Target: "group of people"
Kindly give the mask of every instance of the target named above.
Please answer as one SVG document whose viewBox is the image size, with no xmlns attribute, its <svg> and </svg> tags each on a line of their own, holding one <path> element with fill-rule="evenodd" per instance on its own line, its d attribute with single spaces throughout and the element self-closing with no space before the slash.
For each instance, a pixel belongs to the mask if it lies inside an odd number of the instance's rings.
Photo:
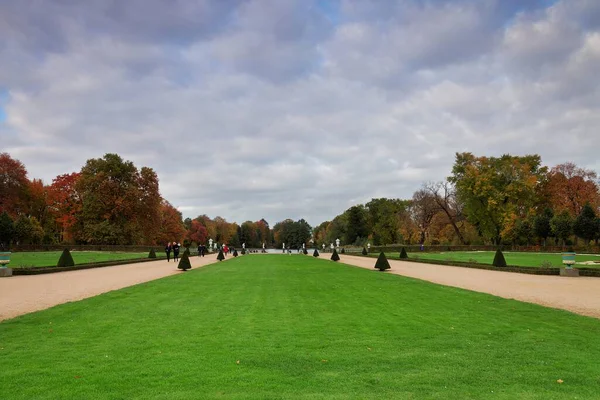
<svg viewBox="0 0 600 400">
<path fill-rule="evenodd" d="M 197 247 L 198 252 L 198 256 L 204 257 L 207 251 L 207 247 L 204 245 L 198 245 L 198 249 Z"/>
<path fill-rule="evenodd" d="M 171 252 L 173 252 L 173 258 L 174 262 L 179 261 L 180 244 L 176 242 L 167 242 L 165 249 L 166 254 L 167 256 L 167 260 L 170 261 L 171 256 Z"/>
</svg>

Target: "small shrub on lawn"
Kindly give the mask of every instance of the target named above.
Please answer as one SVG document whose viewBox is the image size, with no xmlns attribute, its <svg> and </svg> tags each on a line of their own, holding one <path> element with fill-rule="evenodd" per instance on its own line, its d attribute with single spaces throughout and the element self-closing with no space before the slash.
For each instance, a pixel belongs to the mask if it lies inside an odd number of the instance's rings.
<svg viewBox="0 0 600 400">
<path fill-rule="evenodd" d="M 308 253 L 307 249 L 305 247 L 303 250 L 303 254 L 307 255 Z"/>
<path fill-rule="evenodd" d="M 364 246 L 362 250 L 362 255 L 366 256 L 368 254 L 366 249 Z"/>
<path fill-rule="evenodd" d="M 496 252 L 493 262 L 493 264 L 494 266 L 502 268 L 507 266 L 505 259 L 501 250 L 498 249 Z"/>
<path fill-rule="evenodd" d="M 313 257 L 319 257 L 319 253 L 317 249 L 315 249 L 313 253 Z"/>
<path fill-rule="evenodd" d="M 337 249 L 334 249 L 332 255 L 330 259 L 336 262 L 340 260 L 340 258 L 336 250 Z"/>
<path fill-rule="evenodd" d="M 343 247 L 341 250 L 341 254 L 345 254 L 345 250 Z"/>
<path fill-rule="evenodd" d="M 552 262 L 547 260 L 543 260 L 541 263 L 541 267 L 544 268 L 552 268 L 553 266 Z"/>
<path fill-rule="evenodd" d="M 469 263 L 476 264 L 478 263 L 478 260 L 471 258 L 468 260 Z"/>
<path fill-rule="evenodd" d="M 385 252 L 380 252 L 380 254 L 375 264 L 375 268 L 381 270 L 379 271 L 383 271 L 391 268 L 387 259 L 384 253 Z"/>
<path fill-rule="evenodd" d="M 225 259 L 225 257 L 223 253 L 222 249 L 220 249 L 217 257 L 218 260 L 221 261 Z"/>
<path fill-rule="evenodd" d="M 70 252 L 68 249 L 64 249 L 63 252 L 60 257 L 57 264 L 57 267 L 70 267 L 75 265 L 74 261 Z"/>
<path fill-rule="evenodd" d="M 151 249 L 149 253 L 148 258 L 155 259 L 153 258 L 157 258 L 156 254 L 154 250 L 155 249 Z"/>
<path fill-rule="evenodd" d="M 245 248 L 242 248 L 241 253 L 243 255 L 247 254 L 246 253 L 246 252 Z"/>
<path fill-rule="evenodd" d="M 177 268 L 182 270 L 185 271 L 192 268 L 191 265 L 189 258 L 189 252 L 184 252 L 183 255 L 180 260 Z"/>
<path fill-rule="evenodd" d="M 233 254 L 231 254 L 235 257 L 239 256 L 238 255 L 237 250 L 234 249 Z"/>
<path fill-rule="evenodd" d="M 408 257 L 406 250 L 404 247 L 402 247 L 399 258 L 402 259 L 407 259 Z"/>
</svg>

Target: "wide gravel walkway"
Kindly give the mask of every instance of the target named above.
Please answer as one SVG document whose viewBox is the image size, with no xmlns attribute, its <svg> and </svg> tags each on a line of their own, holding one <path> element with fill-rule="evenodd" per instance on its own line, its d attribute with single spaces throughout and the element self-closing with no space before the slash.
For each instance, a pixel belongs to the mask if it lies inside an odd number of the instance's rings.
<svg viewBox="0 0 600 400">
<path fill-rule="evenodd" d="M 424 280 L 448 286 L 457 287 L 510 299 L 539 304 L 544 306 L 561 309 L 584 315 L 600 318 L 600 278 L 594 277 L 577 277 L 573 278 L 556 276 L 546 276 L 448 266 L 409 262 L 405 261 L 389 260 L 391 269 L 386 272 Z M 340 255 L 340 262 L 366 268 L 373 269 L 377 259 L 356 256 Z"/>
<path fill-rule="evenodd" d="M 28 276 L 24 275 L 0 278 L 0 321 L 35 311 L 46 309 L 62 303 L 80 300 L 114 290 L 184 272 L 176 268 L 177 263 L 160 260 L 148 262 L 55 273 Z M 192 269 L 217 262 L 215 254 L 203 257 L 191 256 Z M 227 259 L 233 258 L 229 255 Z"/>
</svg>

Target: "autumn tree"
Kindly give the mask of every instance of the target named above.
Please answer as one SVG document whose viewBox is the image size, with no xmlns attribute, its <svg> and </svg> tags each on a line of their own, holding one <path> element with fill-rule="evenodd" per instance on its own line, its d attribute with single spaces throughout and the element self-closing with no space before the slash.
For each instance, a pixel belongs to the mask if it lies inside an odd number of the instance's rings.
<svg viewBox="0 0 600 400">
<path fill-rule="evenodd" d="M 184 237 L 186 232 L 183 224 L 181 211 L 179 211 L 167 201 L 163 200 L 160 207 L 160 220 L 159 229 L 156 233 L 155 240 L 156 243 L 164 244 L 168 242 L 176 241 L 179 242 Z"/>
<path fill-rule="evenodd" d="M 411 211 L 413 220 L 419 229 L 419 243 L 423 244 L 425 242 L 431 222 L 440 209 L 438 203 L 436 202 L 435 195 L 429 191 L 424 189 L 420 189 L 413 194 Z"/>
<path fill-rule="evenodd" d="M 208 239 L 208 234 L 206 229 L 199 221 L 194 219 L 195 220 L 191 220 L 190 227 L 186 234 L 186 238 L 191 242 L 195 242 L 197 244 L 203 244 L 207 243 Z"/>
<path fill-rule="evenodd" d="M 482 235 L 498 245 L 501 241 L 505 223 L 514 216 L 523 217 L 531 212 L 536 202 L 536 187 L 548 169 L 541 167 L 541 160 L 539 155 L 516 156 L 506 155 L 499 157 L 476 157 L 470 153 L 457 153 L 455 163 L 448 181 L 455 185 L 459 200 L 464 204 L 464 211 L 468 219 L 478 230 Z"/>
<path fill-rule="evenodd" d="M 462 204 L 458 199 L 454 188 L 448 181 L 442 181 L 440 182 L 431 182 L 424 184 L 423 189 L 430 193 L 441 211 L 446 215 L 448 223 L 450 224 L 461 244 L 466 244 L 466 241 L 462 232 L 458 224 L 465 219 L 462 212 Z"/>
<path fill-rule="evenodd" d="M 158 228 L 156 224 L 160 217 L 160 196 L 158 192 L 158 181 L 156 175 L 152 169 L 144 167 L 140 172 L 131 161 L 124 161 L 118 154 L 107 154 L 102 158 L 88 160 L 81 171 L 81 175 L 76 184 L 82 199 L 82 207 L 78 216 L 83 226 L 83 235 L 79 238 L 82 242 L 109 244 L 135 244 L 149 242 L 155 234 L 154 230 Z"/>
<path fill-rule="evenodd" d="M 580 214 L 585 204 L 589 203 L 592 207 L 597 209 L 600 205 L 600 194 L 598 189 L 596 172 L 578 167 L 574 163 L 568 162 L 554 167 L 549 171 L 543 184 L 540 188 L 540 196 L 547 200 L 552 209 L 557 213 L 559 213 L 565 210 L 574 218 Z"/>
<path fill-rule="evenodd" d="M 14 159 L 7 153 L 0 153 L 0 212 L 6 212 L 13 217 L 26 212 L 24 208 L 25 204 L 26 195 L 29 183 L 25 166 L 18 160 Z"/>
<path fill-rule="evenodd" d="M 78 223 L 77 217 L 81 211 L 82 205 L 82 200 L 76 185 L 77 181 L 80 177 L 80 173 L 71 173 L 57 176 L 47 190 L 47 195 L 46 199 L 47 203 L 48 211 L 57 227 L 58 241 L 72 241 L 77 231 L 83 236 L 83 229 L 82 225 Z"/>
<path fill-rule="evenodd" d="M 401 234 L 401 227 L 410 217 L 407 210 L 412 202 L 405 200 L 381 198 L 375 198 L 365 204 L 367 212 L 370 234 L 373 240 L 373 244 L 377 245 L 398 243 L 402 237 Z"/>
</svg>

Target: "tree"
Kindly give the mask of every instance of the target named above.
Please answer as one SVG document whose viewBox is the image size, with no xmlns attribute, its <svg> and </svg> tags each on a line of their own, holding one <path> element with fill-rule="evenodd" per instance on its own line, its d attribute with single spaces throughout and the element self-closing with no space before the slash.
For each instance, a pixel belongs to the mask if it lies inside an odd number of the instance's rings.
<svg viewBox="0 0 600 400">
<path fill-rule="evenodd" d="M 191 265 L 189 258 L 189 253 L 185 252 L 184 252 L 178 264 L 178 266 L 177 268 L 182 270 L 185 271 L 192 268 Z"/>
<path fill-rule="evenodd" d="M 81 221 L 83 228 L 82 234 L 78 239 L 83 242 L 105 244 L 138 244 L 151 242 L 159 229 L 161 198 L 158 191 L 158 178 L 152 169 L 144 167 L 140 172 L 131 161 L 124 161 L 118 154 L 106 154 L 102 159 L 89 159 L 81 170 L 81 175 L 76 184 L 82 199 L 82 207 L 78 217 Z"/>
<path fill-rule="evenodd" d="M 424 185 L 424 189 L 429 191 L 433 195 L 434 199 L 438 206 L 446 215 L 455 233 L 461 244 L 466 244 L 465 238 L 458 225 L 458 223 L 464 219 L 462 211 L 462 203 L 457 199 L 456 192 L 449 182 L 438 182 L 436 183 L 429 183 Z"/>
<path fill-rule="evenodd" d="M 421 189 L 414 193 L 413 197 L 411 210 L 413 219 L 416 225 L 419 229 L 419 243 L 421 244 L 425 243 L 429 227 L 433 218 L 438 212 L 440 209 L 435 199 L 435 196 L 429 190 Z"/>
<path fill-rule="evenodd" d="M 391 268 L 389 263 L 384 253 L 385 252 L 380 252 L 380 253 L 377 260 L 375 264 L 375 268 L 382 272 L 386 270 Z"/>
<path fill-rule="evenodd" d="M 600 194 L 598 189 L 596 172 L 578 167 L 573 163 L 568 162 L 554 167 L 549 171 L 543 184 L 540 189 L 540 195 L 551 205 L 555 212 L 559 213 L 565 210 L 574 218 L 580 214 L 585 204 L 588 203 L 594 208 L 600 207 Z"/>
<path fill-rule="evenodd" d="M 573 224 L 573 230 L 574 234 L 586 241 L 586 245 L 600 233 L 600 227 L 598 223 L 598 219 L 594 210 L 590 204 L 586 203 L 580 213 L 575 220 Z"/>
<path fill-rule="evenodd" d="M 457 153 L 455 163 L 448 181 L 455 185 L 459 200 L 464 204 L 464 211 L 468 219 L 478 230 L 482 235 L 498 245 L 501 241 L 505 223 L 514 215 L 518 217 L 525 217 L 531 212 L 537 200 L 536 188 L 539 182 L 543 181 L 547 169 L 541 166 L 541 160 L 539 155 L 516 156 L 504 155 L 498 158 L 494 157 L 476 157 L 470 153 Z"/>
<path fill-rule="evenodd" d="M 5 211 L 0 214 L 0 248 L 8 247 L 13 240 L 14 236 L 14 225 L 13 221 L 6 211 Z"/>
<path fill-rule="evenodd" d="M 315 248 L 313 253 L 313 257 L 319 257 L 319 253 L 317 249 Z"/>
<path fill-rule="evenodd" d="M 14 217 L 24 212 L 24 202 L 29 182 L 27 178 L 27 172 L 24 165 L 18 160 L 14 159 L 7 153 L 0 153 L 0 212 L 7 212 L 10 216 Z"/>
<path fill-rule="evenodd" d="M 154 242 L 163 244 L 169 242 L 175 241 L 179 242 L 184 236 L 186 232 L 183 225 L 181 212 L 179 211 L 167 201 L 163 200 L 160 207 L 160 220 L 159 229 L 156 233 Z"/>
<path fill-rule="evenodd" d="M 494 260 L 493 261 L 493 265 L 496 267 L 503 268 L 507 266 L 505 259 L 501 250 L 499 249 L 498 249 L 495 254 Z"/>
<path fill-rule="evenodd" d="M 340 258 L 335 248 L 334 249 L 332 255 L 330 259 L 336 262 L 340 260 Z"/>
<path fill-rule="evenodd" d="M 190 226 L 186 234 L 186 239 L 197 244 L 206 243 L 208 239 L 208 234 L 206 228 L 197 220 L 195 219 L 190 222 Z"/>
<path fill-rule="evenodd" d="M 554 215 L 552 210 L 549 208 L 545 208 L 543 212 L 539 215 L 537 215 L 534 219 L 533 231 L 537 237 L 543 239 L 543 244 L 545 247 L 547 238 L 552 235 L 551 221 Z"/>
<path fill-rule="evenodd" d="M 70 252 L 66 247 L 58 260 L 57 267 L 68 267 L 73 266 L 75 265 L 74 261 Z"/>
<path fill-rule="evenodd" d="M 47 201 L 48 211 L 56 224 L 57 236 L 57 240 L 61 242 L 65 241 L 68 242 L 73 240 L 75 236 L 82 236 L 82 233 L 78 234 L 76 232 L 82 232 L 83 228 L 77 217 L 81 211 L 82 206 L 82 202 L 80 194 L 76 188 L 76 184 L 80 176 L 80 173 L 72 173 L 57 176 L 47 190 Z"/>
<path fill-rule="evenodd" d="M 365 207 L 361 205 L 357 205 L 350 208 L 344 212 L 348 215 L 346 216 L 347 224 L 346 232 L 343 238 L 345 244 L 357 244 L 361 243 L 361 239 L 366 238 L 368 235 L 367 217 Z"/>
<path fill-rule="evenodd" d="M 368 217 L 368 223 L 370 230 L 370 235 L 373 240 L 373 244 L 377 245 L 398 243 L 402 237 L 400 233 L 405 221 L 410 219 L 407 210 L 412 202 L 407 200 L 380 198 L 374 198 L 365 205 Z"/>
<path fill-rule="evenodd" d="M 564 246 L 567 240 L 573 233 L 573 220 L 571 216 L 567 210 L 565 210 L 552 218 L 550 222 L 552 229 L 553 235 L 558 239 L 562 241 L 562 245 Z"/>
</svg>

